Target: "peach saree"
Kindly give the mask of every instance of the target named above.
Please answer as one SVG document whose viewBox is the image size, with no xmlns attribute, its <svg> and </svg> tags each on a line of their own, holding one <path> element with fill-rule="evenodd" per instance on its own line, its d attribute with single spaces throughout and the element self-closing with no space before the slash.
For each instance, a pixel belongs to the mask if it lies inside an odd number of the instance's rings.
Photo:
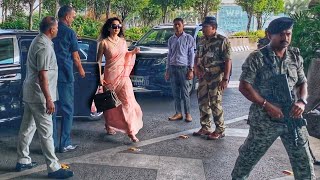
<svg viewBox="0 0 320 180">
<path fill-rule="evenodd" d="M 126 41 L 121 37 L 118 42 L 113 46 L 109 46 L 110 43 L 102 42 L 108 40 L 104 40 L 101 42 L 105 43 L 105 48 L 103 52 L 106 60 L 104 71 L 104 80 L 106 85 L 109 89 L 113 89 L 122 103 L 123 104 L 115 108 L 111 109 L 103 112 L 105 120 L 106 130 L 108 126 L 114 129 L 114 130 L 129 134 L 136 135 L 143 125 L 142 118 L 142 113 L 141 109 L 134 96 L 132 83 L 129 77 L 134 65 L 135 61 L 135 55 L 129 51 L 128 52 Z"/>
</svg>

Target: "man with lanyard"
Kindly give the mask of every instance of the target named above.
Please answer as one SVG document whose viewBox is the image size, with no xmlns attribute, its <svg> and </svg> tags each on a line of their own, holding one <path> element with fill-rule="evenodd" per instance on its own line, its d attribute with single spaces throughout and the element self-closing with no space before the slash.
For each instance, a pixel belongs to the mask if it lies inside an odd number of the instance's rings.
<svg viewBox="0 0 320 180">
<path fill-rule="evenodd" d="M 309 149 L 308 133 L 304 122 L 303 124 L 302 114 L 305 108 L 307 95 L 307 81 L 303 69 L 303 60 L 297 48 L 289 47 L 291 40 L 293 24 L 293 19 L 286 17 L 282 17 L 274 20 L 268 25 L 268 36 L 270 40 L 270 44 L 261 49 L 255 51 L 250 54 L 242 66 L 242 71 L 239 89 L 244 96 L 253 103 L 250 108 L 248 122 L 250 126 L 249 134 L 243 145 L 239 148 L 239 156 L 236 161 L 235 166 L 232 172 L 232 179 L 237 180 L 246 179 L 253 168 L 277 138 L 280 137 L 289 156 L 295 179 L 316 179 Z M 288 113 L 283 112 L 284 108 L 275 101 L 270 101 L 279 94 L 272 89 L 278 83 L 287 83 L 289 97 L 294 97 L 292 93 L 295 87 L 298 99 L 294 101 L 292 106 L 289 106 Z M 289 120 L 296 125 L 294 129 L 295 135 L 292 134 L 292 129 L 284 120 L 284 116 L 292 116 Z M 287 76 L 287 82 L 274 82 L 274 79 L 283 75 Z"/>
<path fill-rule="evenodd" d="M 181 100 L 183 101 L 185 116 L 185 122 L 192 122 L 192 117 L 190 113 L 190 93 L 192 86 L 193 75 L 194 55 L 195 42 L 193 37 L 183 31 L 184 26 L 182 18 L 175 18 L 173 22 L 175 34 L 169 38 L 168 43 L 169 52 L 168 53 L 166 67 L 165 79 L 171 81 L 172 90 L 175 103 L 175 109 L 176 113 L 172 116 L 168 118 L 171 121 L 182 120 L 183 118 L 181 106 Z"/>
</svg>

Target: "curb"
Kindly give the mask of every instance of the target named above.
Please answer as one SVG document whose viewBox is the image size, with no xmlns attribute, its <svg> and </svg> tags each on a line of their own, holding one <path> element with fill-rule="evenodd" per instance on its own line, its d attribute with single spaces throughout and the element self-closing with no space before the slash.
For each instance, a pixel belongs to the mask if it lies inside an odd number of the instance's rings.
<svg viewBox="0 0 320 180">
<path fill-rule="evenodd" d="M 234 46 L 236 47 L 231 47 L 232 52 L 246 51 L 249 51 L 250 50 L 249 46 Z"/>
</svg>

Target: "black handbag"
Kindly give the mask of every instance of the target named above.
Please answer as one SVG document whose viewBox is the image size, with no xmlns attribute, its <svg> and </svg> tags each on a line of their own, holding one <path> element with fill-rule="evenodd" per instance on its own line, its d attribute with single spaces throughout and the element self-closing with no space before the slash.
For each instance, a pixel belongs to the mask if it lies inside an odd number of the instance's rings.
<svg viewBox="0 0 320 180">
<path fill-rule="evenodd" d="M 97 109 L 97 112 L 103 112 L 103 111 L 111 109 L 119 106 L 120 104 L 121 106 L 121 102 L 118 98 L 116 94 L 113 90 L 111 90 L 104 88 L 104 92 L 103 93 L 99 93 L 94 95 L 94 102 Z"/>
</svg>

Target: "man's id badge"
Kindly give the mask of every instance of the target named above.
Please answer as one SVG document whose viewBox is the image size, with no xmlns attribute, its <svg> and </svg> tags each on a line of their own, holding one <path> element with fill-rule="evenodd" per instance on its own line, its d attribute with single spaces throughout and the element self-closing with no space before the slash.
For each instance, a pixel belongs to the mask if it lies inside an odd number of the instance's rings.
<svg viewBox="0 0 320 180">
<path fill-rule="evenodd" d="M 210 58 L 214 57 L 214 53 L 212 52 L 207 52 L 206 54 L 207 55 L 205 56 Z"/>
</svg>

